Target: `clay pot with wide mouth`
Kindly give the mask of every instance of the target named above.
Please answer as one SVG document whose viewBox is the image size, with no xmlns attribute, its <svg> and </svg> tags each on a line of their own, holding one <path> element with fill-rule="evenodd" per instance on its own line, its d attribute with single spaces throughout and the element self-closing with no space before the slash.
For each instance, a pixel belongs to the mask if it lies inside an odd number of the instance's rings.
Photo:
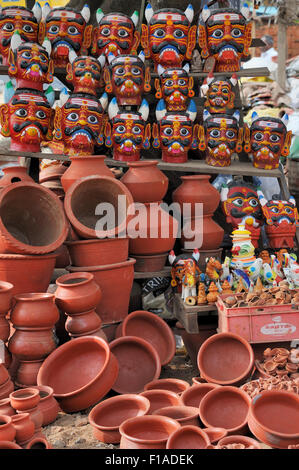
<svg viewBox="0 0 299 470">
<path fill-rule="evenodd" d="M 118 363 L 108 344 L 104 339 L 93 336 L 84 336 L 86 337 L 76 338 L 60 346 L 49 355 L 43 363 L 38 373 L 37 380 L 38 385 L 46 385 L 51 387 L 54 391 L 54 397 L 58 402 L 62 410 L 66 412 L 78 411 L 83 410 L 93 405 L 103 398 L 111 389 L 118 376 Z M 77 369 L 81 373 L 74 373 Z"/>
<path fill-rule="evenodd" d="M 206 394 L 210 391 L 216 388 L 220 387 L 220 385 L 211 383 L 205 383 L 203 384 L 195 384 L 193 385 L 182 393 L 181 397 L 182 401 L 185 406 L 199 407 L 201 401 Z"/>
<path fill-rule="evenodd" d="M 10 377 L 9 373 L 6 367 L 1 363 L 0 364 L 0 386 L 4 384 Z"/>
<path fill-rule="evenodd" d="M 29 182 L 33 183 L 34 181 L 29 175 L 27 172 L 27 167 L 17 165 L 15 166 L 11 166 L 3 168 L 2 169 L 4 175 L 0 180 L 0 188 L 2 188 L 18 182 Z"/>
<path fill-rule="evenodd" d="M 30 419 L 30 414 L 28 413 L 20 413 L 13 416 L 12 417 L 12 423 L 16 431 L 16 434 L 15 439 L 18 444 L 22 445 L 28 441 L 32 438 L 35 432 L 35 426 L 34 422 Z"/>
<path fill-rule="evenodd" d="M 133 394 L 126 394 L 109 398 L 101 402 L 92 409 L 89 415 L 89 422 L 93 428 L 93 434 L 95 438 L 101 442 L 118 444 L 121 438 L 119 431 L 119 426 L 126 420 L 133 417 L 146 415 L 148 412 L 150 407 L 150 403 L 148 399 L 139 395 Z"/>
<path fill-rule="evenodd" d="M 248 419 L 248 424 L 250 430 L 258 440 L 272 447 L 281 449 L 288 448 L 289 445 L 295 445 L 299 443 L 299 397 L 296 393 L 279 390 L 274 390 L 270 391 L 263 391 L 252 399 Z"/>
<path fill-rule="evenodd" d="M 208 338 L 201 346 L 198 352 L 197 362 L 201 377 L 212 383 L 216 383 L 222 385 L 241 385 L 251 373 L 254 366 L 254 353 L 250 344 L 241 336 L 231 333 L 219 333 Z"/>
<path fill-rule="evenodd" d="M 35 437 L 27 444 L 25 448 L 28 449 L 32 449 L 43 450 L 52 449 L 52 447 L 48 441 L 44 438 L 40 437 Z"/>
<path fill-rule="evenodd" d="M 55 294 L 56 303 L 61 310 L 68 314 L 75 314 L 89 311 L 94 309 L 100 301 L 102 297 L 102 293 L 100 287 L 95 280 L 94 275 L 89 272 L 74 272 L 76 273 L 66 274 L 57 278 L 56 282 L 57 288 Z"/>
<path fill-rule="evenodd" d="M 52 388 L 48 386 L 42 385 L 34 386 L 31 388 L 39 390 L 40 400 L 38 406 L 43 415 L 43 421 L 42 426 L 46 426 L 51 423 L 54 422 L 57 417 L 59 410 L 60 412 L 60 407 L 57 401 L 53 396 L 54 392 Z"/>
<path fill-rule="evenodd" d="M 0 340 L 3 341 L 5 353 L 7 354 L 7 348 L 6 344 L 10 335 L 10 325 L 8 320 L 6 317 L 8 313 L 11 308 L 13 302 L 12 297 L 13 299 L 13 288 L 14 288 L 13 284 L 4 281 L 0 281 Z M 3 380 L 1 382 L 1 373 L 0 376 L 0 387 Z"/>
<path fill-rule="evenodd" d="M 86 240 L 68 241 L 66 242 L 70 255 L 72 266 L 78 267 L 85 266 L 97 266 L 110 264 L 124 262 L 128 259 L 129 247 L 129 239 L 126 237 L 115 237 L 117 238 L 94 239 Z"/>
<path fill-rule="evenodd" d="M 135 272 L 150 272 L 152 273 L 157 272 L 163 270 L 164 267 L 167 259 L 168 253 L 168 252 L 165 253 L 153 255 L 133 255 L 136 261 L 135 268 Z"/>
<path fill-rule="evenodd" d="M 172 331 L 165 321 L 156 315 L 148 311 L 138 310 L 139 311 L 132 312 L 127 316 L 121 324 L 119 335 L 122 336 L 135 336 L 143 338 L 151 344 L 158 351 L 162 366 L 168 364 L 173 359 L 176 350 L 175 339 Z"/>
<path fill-rule="evenodd" d="M 184 380 L 172 378 L 166 378 L 164 379 L 160 379 L 154 380 L 146 384 L 144 388 L 145 391 L 149 390 L 158 389 L 162 389 L 171 391 L 179 395 L 180 395 L 186 390 L 190 387 L 190 384 Z"/>
<path fill-rule="evenodd" d="M 11 406 L 17 411 L 22 413 L 32 409 L 38 406 L 40 400 L 39 391 L 36 389 L 31 388 L 27 388 L 21 389 L 15 391 L 10 394 L 10 398 Z"/>
<path fill-rule="evenodd" d="M 60 200 L 49 190 L 35 183 L 24 183 L 20 182 L 8 186 L 2 189 L 0 195 L 0 252 L 5 253 L 39 255 L 50 253 L 54 251 L 63 244 L 67 236 L 68 230 L 68 224 Z"/>
<path fill-rule="evenodd" d="M 151 415 L 157 410 L 164 407 L 171 406 L 179 406 L 183 404 L 179 395 L 169 390 L 157 389 L 153 389 L 151 390 L 147 390 L 139 394 L 147 398 L 150 402 L 150 408 L 147 414 Z"/>
<path fill-rule="evenodd" d="M 4 415 L 11 416 L 15 415 L 16 413 L 13 407 L 11 406 L 10 402 L 10 398 L 5 398 L 0 400 L 0 415 Z"/>
<path fill-rule="evenodd" d="M 61 181 L 61 178 L 66 171 L 67 171 L 68 167 L 62 163 L 58 163 L 54 164 L 51 164 L 51 165 L 40 170 L 39 175 L 39 182 L 40 184 L 51 181 Z"/>
<path fill-rule="evenodd" d="M 5 441 L 0 441 L 0 449 L 2 450 L 7 449 L 5 450 L 12 449 L 21 449 L 23 448 L 14 442 L 10 441 L 3 440 Z"/>
<path fill-rule="evenodd" d="M 143 391 L 146 384 L 150 381 L 159 377 L 161 372 L 161 363 L 158 353 L 150 343 L 142 338 L 133 336 L 125 336 L 116 339 L 111 342 L 110 345 L 111 352 L 115 355 L 119 365 L 119 369 L 118 376 L 112 388 L 116 393 L 138 393 Z"/>
<path fill-rule="evenodd" d="M 198 407 L 194 407 L 190 406 L 181 405 L 179 406 L 174 406 L 164 407 L 159 409 L 152 413 L 154 415 L 166 416 L 174 419 L 178 421 L 182 426 L 191 425 L 195 426 L 199 426 L 199 411 Z"/>
<path fill-rule="evenodd" d="M 206 449 L 210 443 L 209 436 L 205 432 L 205 430 L 199 428 L 199 427 L 191 425 L 187 425 L 178 429 L 173 433 L 170 436 L 167 442 L 166 449 Z"/>
<path fill-rule="evenodd" d="M 177 421 L 167 417 L 149 415 L 151 416 L 146 416 L 131 418 L 122 423 L 119 429 L 121 436 L 120 445 L 120 449 L 165 449 L 169 436 L 175 431 L 180 428 L 180 425 Z"/>
<path fill-rule="evenodd" d="M 12 423 L 12 417 L 3 415 L 0 415 L 0 441 L 15 441 L 16 431 Z"/>
<path fill-rule="evenodd" d="M 168 179 L 164 173 L 157 168 L 158 160 L 147 160 L 145 161 L 131 162 L 127 163 L 129 170 L 121 177 L 121 182 L 125 184 L 131 193 L 135 202 L 140 202 L 144 203 L 162 200 L 166 193 L 168 188 Z"/>
<path fill-rule="evenodd" d="M 204 431 L 208 436 L 210 440 L 211 444 L 215 444 L 221 439 L 227 436 L 227 430 L 223 428 L 215 427 L 206 427 L 208 428 L 203 428 Z"/>
<path fill-rule="evenodd" d="M 7 398 L 9 395 L 14 389 L 14 384 L 10 378 L 10 377 L 1 385 L 0 386 L 0 400 Z"/>
<path fill-rule="evenodd" d="M 59 319 L 59 311 L 55 304 L 54 294 L 48 293 L 26 293 L 24 294 L 17 294 L 14 298 L 16 302 L 11 312 L 10 319 L 15 328 L 24 327 L 29 328 L 33 327 L 44 328 L 52 328 Z"/>
<path fill-rule="evenodd" d="M 115 237 L 124 232 L 131 217 L 128 213 L 128 209 L 133 203 L 133 197 L 125 185 L 113 177 L 101 176 L 89 176 L 80 179 L 73 183 L 66 193 L 64 201 L 64 205 L 66 214 L 75 231 L 80 236 L 85 239 L 106 238 Z M 104 227 L 108 225 L 104 223 L 102 228 L 101 224 L 99 204 L 109 204 L 109 207 L 113 208 L 113 220 L 109 220 L 109 224 L 106 230 Z"/>
<path fill-rule="evenodd" d="M 202 422 L 206 427 L 220 427 L 226 429 L 229 435 L 234 434 L 246 434 L 248 429 L 247 425 L 249 408 L 251 401 L 250 397 L 243 391 L 234 386 L 223 386 L 210 391 L 205 396 L 201 401 L 199 408 L 199 415 Z"/>
<path fill-rule="evenodd" d="M 113 172 L 106 166 L 105 161 L 106 155 L 92 155 L 83 157 L 77 156 L 70 156 L 71 164 L 64 173 L 61 177 L 61 183 L 65 192 L 69 189 L 71 185 L 79 179 L 89 176 L 107 176 L 111 178 L 115 178 Z"/>
<path fill-rule="evenodd" d="M 247 448 L 260 449 L 262 448 L 259 442 L 252 438 L 246 436 L 238 435 L 231 435 L 221 438 L 218 442 L 216 448 L 222 448 L 222 446 L 225 446 L 231 444 L 242 444 Z"/>
</svg>

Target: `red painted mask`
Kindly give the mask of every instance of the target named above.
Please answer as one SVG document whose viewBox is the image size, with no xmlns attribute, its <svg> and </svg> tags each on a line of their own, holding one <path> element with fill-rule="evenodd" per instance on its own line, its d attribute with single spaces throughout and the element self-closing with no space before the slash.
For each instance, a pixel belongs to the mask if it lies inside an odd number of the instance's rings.
<svg viewBox="0 0 299 470">
<path fill-rule="evenodd" d="M 233 91 L 233 86 L 235 86 L 237 82 L 237 77 L 235 73 L 231 78 L 226 80 L 222 79 L 215 78 L 211 72 L 207 78 L 204 83 L 202 89 L 203 89 L 206 84 L 208 88 L 206 95 L 206 100 L 204 104 L 205 108 L 212 114 L 221 113 L 226 113 L 230 109 L 234 108 L 235 93 Z"/>
<path fill-rule="evenodd" d="M 98 60 L 90 56 L 80 56 L 75 58 L 75 60 L 67 65 L 67 71 L 68 73 L 66 78 L 73 86 L 73 93 L 77 93 L 92 94 L 96 97 L 101 87 L 101 82 L 102 68 L 105 62 L 105 58 L 103 56 Z"/>
<path fill-rule="evenodd" d="M 158 66 L 158 72 L 161 78 L 155 80 L 155 84 L 157 92 L 156 94 L 156 98 L 163 98 L 165 102 L 167 111 L 174 112 L 186 111 L 189 97 L 194 97 L 193 84 L 193 77 L 189 77 L 188 73 L 189 69 L 188 65 L 181 68 L 170 68 L 165 70 L 162 66 Z"/>
</svg>

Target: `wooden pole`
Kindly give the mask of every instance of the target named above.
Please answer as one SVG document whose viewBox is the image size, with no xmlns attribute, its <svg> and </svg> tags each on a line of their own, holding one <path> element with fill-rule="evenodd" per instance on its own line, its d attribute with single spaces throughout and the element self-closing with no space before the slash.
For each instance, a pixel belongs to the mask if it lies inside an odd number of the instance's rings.
<svg viewBox="0 0 299 470">
<path fill-rule="evenodd" d="M 287 25 L 278 19 L 278 49 L 277 47 L 278 55 L 278 64 L 277 79 L 278 83 L 283 90 L 286 90 L 286 71 L 287 49 Z"/>
</svg>

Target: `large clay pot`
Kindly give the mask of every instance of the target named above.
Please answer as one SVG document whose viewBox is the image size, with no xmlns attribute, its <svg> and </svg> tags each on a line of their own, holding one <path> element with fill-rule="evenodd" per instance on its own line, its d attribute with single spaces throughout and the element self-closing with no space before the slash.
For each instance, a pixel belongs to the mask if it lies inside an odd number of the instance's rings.
<svg viewBox="0 0 299 470">
<path fill-rule="evenodd" d="M 56 279 L 57 288 L 55 294 L 56 305 L 67 314 L 74 314 L 89 311 L 95 308 L 100 301 L 102 296 L 101 290 L 99 286 L 96 282 L 92 273 L 83 271 L 78 273 L 66 274 Z"/>
<path fill-rule="evenodd" d="M 10 319 L 15 328 L 18 327 L 24 327 L 29 328 L 33 327 L 44 328 L 50 327 L 52 328 L 59 319 L 59 312 L 57 307 L 55 304 L 55 299 L 54 294 L 48 293 L 28 293 L 24 294 L 19 294 L 14 297 L 16 302 L 16 303 L 11 312 Z"/>
<path fill-rule="evenodd" d="M 139 394 L 145 397 L 150 401 L 150 408 L 147 414 L 153 414 L 157 410 L 164 407 L 169 406 L 180 406 L 182 403 L 181 399 L 179 395 L 169 390 L 157 389 L 150 389 L 152 390 L 147 390 Z"/>
<path fill-rule="evenodd" d="M 17 443 L 21 445 L 30 440 L 33 436 L 35 432 L 35 426 L 34 422 L 30 419 L 30 414 L 28 413 L 22 413 L 12 416 L 12 423 L 16 431 L 16 435 L 15 438 Z"/>
<path fill-rule="evenodd" d="M 65 241 L 68 231 L 67 221 L 61 203 L 58 198 L 49 190 L 36 183 L 24 183 L 20 182 L 4 187 L 0 193 L 0 253 L 13 253 L 41 255 L 55 251 Z"/>
<path fill-rule="evenodd" d="M 180 406 L 174 406 L 164 407 L 157 410 L 152 414 L 155 415 L 166 416 L 176 420 L 180 423 L 182 427 L 188 425 L 199 426 L 199 411 L 198 407 L 194 407 L 182 405 Z"/>
<path fill-rule="evenodd" d="M 105 161 L 106 155 L 92 155 L 83 157 L 77 156 L 70 156 L 71 164 L 64 173 L 61 179 L 61 183 L 65 192 L 69 189 L 71 185 L 79 179 L 84 177 L 91 176 L 106 176 L 114 178 L 113 172 L 106 166 Z"/>
<path fill-rule="evenodd" d="M 11 379 L 9 377 L 0 387 L 0 400 L 1 400 L 8 397 L 10 393 L 14 390 L 14 385 Z"/>
<path fill-rule="evenodd" d="M 20 182 L 34 182 L 34 181 L 29 175 L 27 172 L 27 167 L 21 166 L 11 166 L 3 168 L 2 169 L 4 175 L 0 180 L 0 188 L 7 186 L 13 183 Z"/>
<path fill-rule="evenodd" d="M 140 202 L 145 203 L 162 200 L 166 193 L 168 188 L 168 179 L 164 173 L 157 168 L 158 160 L 145 160 L 147 161 L 130 162 L 126 165 L 130 168 L 121 179 L 121 182 L 125 184 L 131 193 L 135 202 Z"/>
<path fill-rule="evenodd" d="M 201 218 L 194 218 L 184 221 L 182 229 L 181 240 L 181 245 L 186 247 L 191 246 L 194 248 L 199 248 L 199 251 L 211 251 L 218 248 L 223 241 L 224 231 L 211 217 L 210 215 L 205 215 Z M 198 243 L 197 240 L 201 240 Z"/>
<path fill-rule="evenodd" d="M 40 400 L 38 406 L 39 410 L 43 413 L 43 421 L 42 426 L 46 426 L 51 423 L 54 422 L 57 416 L 60 409 L 59 405 L 57 401 L 53 395 L 54 391 L 51 387 L 43 385 L 35 386 L 31 388 L 39 390 Z"/>
<path fill-rule="evenodd" d="M 14 441 L 16 435 L 16 431 L 12 423 L 12 417 L 3 415 L 0 415 L 0 441 Z"/>
<path fill-rule="evenodd" d="M 198 407 L 199 407 L 201 401 L 206 394 L 210 391 L 218 387 L 220 387 L 220 385 L 211 383 L 204 383 L 206 384 L 201 384 L 193 385 L 182 393 L 181 397 L 182 401 L 185 406 Z"/>
<path fill-rule="evenodd" d="M 14 286 L 10 283 L 2 281 L 0 281 L 0 340 L 4 342 L 5 355 L 8 353 L 6 344 L 10 334 L 10 325 L 8 320 L 6 316 L 12 305 L 12 301 L 13 291 Z M 1 382 L 1 376 L 0 379 L 0 387 L 3 382 Z"/>
<path fill-rule="evenodd" d="M 83 238 L 88 239 L 115 237 L 122 233 L 126 230 L 128 221 L 131 216 L 128 215 L 128 209 L 133 203 L 133 197 L 125 185 L 113 177 L 103 176 L 90 176 L 81 178 L 71 185 L 65 196 L 64 205 L 66 214 L 76 233 Z M 97 208 L 100 203 L 111 205 L 114 209 L 115 220 L 109 220 L 109 227 L 106 229 L 100 226 L 100 213 Z M 121 196 L 121 202 L 118 201 Z"/>
<path fill-rule="evenodd" d="M 180 379 L 172 378 L 167 378 L 163 379 L 160 379 L 154 380 L 148 383 L 147 384 L 144 389 L 145 391 L 148 390 L 158 389 L 169 390 L 179 395 L 180 395 L 186 390 L 190 387 L 190 384 L 184 380 Z"/>
<path fill-rule="evenodd" d="M 88 240 L 81 240 L 66 242 L 70 255 L 71 261 L 73 266 L 81 267 L 82 266 L 97 266 L 123 262 L 128 259 L 129 247 L 129 238 L 115 237 L 117 238 L 112 238 Z"/>
<path fill-rule="evenodd" d="M 167 442 L 166 449 L 205 449 L 210 443 L 209 438 L 205 431 L 193 425 L 188 425 L 182 427 L 171 434 Z"/>
</svg>

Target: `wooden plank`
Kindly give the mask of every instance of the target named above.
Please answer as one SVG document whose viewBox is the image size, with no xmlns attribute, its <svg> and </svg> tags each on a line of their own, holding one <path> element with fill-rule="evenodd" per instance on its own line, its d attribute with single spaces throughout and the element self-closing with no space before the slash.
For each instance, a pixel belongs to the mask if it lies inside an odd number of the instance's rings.
<svg viewBox="0 0 299 470">
<path fill-rule="evenodd" d="M 134 278 L 137 279 L 147 279 L 155 277 L 171 277 L 170 270 L 171 272 L 171 267 L 163 267 L 165 268 L 161 271 L 151 272 L 134 272 Z"/>
<path fill-rule="evenodd" d="M 63 154 L 51 154 L 39 152 L 29 152 L 9 151 L 11 150 L 3 151 L 4 150 L 0 151 L 0 158 L 1 160 L 10 161 L 15 161 L 16 157 L 29 158 L 48 159 L 53 160 L 70 161 L 68 156 Z"/>
<path fill-rule="evenodd" d="M 209 305 L 199 306 L 199 305 L 191 307 L 186 305 L 181 298 L 180 294 L 175 294 L 174 303 L 174 315 L 177 320 L 181 322 L 185 329 L 187 333 L 194 334 L 199 333 L 198 320 L 200 316 L 205 316 L 209 313 L 213 315 L 218 311 L 215 304 Z"/>
</svg>

